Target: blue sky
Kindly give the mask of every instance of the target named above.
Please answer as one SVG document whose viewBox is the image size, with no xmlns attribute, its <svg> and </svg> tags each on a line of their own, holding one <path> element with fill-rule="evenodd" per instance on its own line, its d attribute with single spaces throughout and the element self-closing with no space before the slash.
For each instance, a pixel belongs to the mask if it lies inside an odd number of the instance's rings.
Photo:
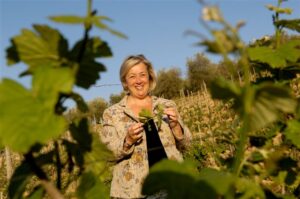
<svg viewBox="0 0 300 199">
<path fill-rule="evenodd" d="M 109 26 L 120 31 L 128 36 L 127 40 L 121 39 L 111 35 L 109 33 L 94 29 L 91 34 L 99 36 L 104 40 L 108 42 L 115 56 L 98 60 L 107 66 L 107 72 L 101 74 L 101 78 L 97 81 L 96 85 L 110 84 L 119 84 L 119 67 L 125 57 L 131 54 L 143 54 L 149 58 L 157 71 L 163 68 L 167 69 L 173 67 L 180 68 L 184 76 L 186 71 L 186 62 L 188 58 L 192 58 L 195 54 L 203 52 L 203 48 L 193 45 L 200 40 L 193 36 L 185 36 L 184 32 L 188 30 L 192 30 L 206 34 L 208 34 L 199 22 L 201 11 L 201 4 L 194 0 L 93 0 L 93 8 L 98 10 L 98 15 L 104 15 L 113 19 L 113 23 L 105 23 Z M 68 39 L 71 47 L 78 40 L 82 38 L 83 32 L 83 27 L 70 25 L 58 24 L 50 21 L 47 17 L 64 14 L 86 15 L 86 0 L 0 0 L 0 42 L 1 46 L 0 57 L 0 78 L 6 77 L 15 79 L 26 87 L 30 88 L 30 77 L 18 78 L 18 74 L 25 70 L 26 66 L 21 63 L 7 68 L 5 58 L 5 50 L 10 44 L 8 39 L 19 34 L 22 28 L 32 29 L 32 24 L 47 24 L 57 29 Z M 273 33 L 274 29 L 272 25 L 271 17 L 272 13 L 265 8 L 265 4 L 277 5 L 277 0 L 214 0 L 209 2 L 213 2 L 219 5 L 226 19 L 234 25 L 240 20 L 246 21 L 246 25 L 241 30 L 241 35 L 244 41 L 248 42 L 254 38 L 258 38 L 264 35 Z M 117 86 L 112 86 L 92 87 L 88 90 L 74 88 L 83 96 L 85 100 L 89 101 L 97 97 L 101 97 L 109 101 L 109 95 L 120 93 L 122 89 L 121 85 Z M 289 0 L 288 2 L 284 2 L 283 6 L 293 8 L 293 14 L 285 18 L 300 18 L 300 0 Z M 67 102 L 69 106 L 73 106 L 71 102 Z"/>
</svg>

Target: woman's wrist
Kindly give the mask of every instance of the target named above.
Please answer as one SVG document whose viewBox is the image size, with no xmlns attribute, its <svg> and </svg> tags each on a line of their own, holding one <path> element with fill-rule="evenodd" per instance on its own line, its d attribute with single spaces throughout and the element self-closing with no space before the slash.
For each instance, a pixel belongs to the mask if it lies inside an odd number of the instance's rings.
<svg viewBox="0 0 300 199">
<path fill-rule="evenodd" d="M 128 140 L 127 136 L 124 141 L 124 147 L 128 148 L 127 149 L 131 148 L 131 146 L 135 143 L 133 143 L 129 141 Z"/>
<path fill-rule="evenodd" d="M 180 141 L 184 139 L 183 130 L 180 124 L 178 122 L 172 129 L 174 136 L 178 142 L 179 141 Z"/>
</svg>

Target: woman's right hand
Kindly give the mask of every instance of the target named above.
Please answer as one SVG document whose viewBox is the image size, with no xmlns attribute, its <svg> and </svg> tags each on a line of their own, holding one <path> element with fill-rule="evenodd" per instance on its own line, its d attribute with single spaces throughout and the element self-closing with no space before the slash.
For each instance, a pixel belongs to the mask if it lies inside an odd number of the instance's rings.
<svg viewBox="0 0 300 199">
<path fill-rule="evenodd" d="M 143 123 L 136 123 L 132 125 L 128 128 L 128 130 L 127 135 L 125 139 L 125 143 L 126 143 L 131 146 L 132 145 L 134 144 L 141 139 L 142 139 L 143 134 L 142 133 L 144 129 L 143 128 Z"/>
</svg>

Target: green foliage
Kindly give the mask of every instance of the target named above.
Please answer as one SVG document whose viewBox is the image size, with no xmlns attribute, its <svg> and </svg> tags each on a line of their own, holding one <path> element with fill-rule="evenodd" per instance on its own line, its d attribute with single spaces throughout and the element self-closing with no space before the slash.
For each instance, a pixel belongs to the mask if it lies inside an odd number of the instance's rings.
<svg viewBox="0 0 300 199">
<path fill-rule="evenodd" d="M 140 122 L 145 123 L 149 120 L 154 118 L 153 117 L 153 116 L 150 110 L 146 109 L 142 109 L 140 113 L 139 111 L 139 118 Z"/>
<path fill-rule="evenodd" d="M 19 198 L 23 198 L 22 196 L 26 190 L 27 187 L 29 182 L 31 181 L 34 174 L 31 163 L 25 160 L 23 160 L 20 165 L 16 168 L 11 178 L 10 183 L 8 189 L 8 194 L 9 198 L 14 198 L 12 199 Z M 35 162 L 36 166 L 40 167 L 51 164 L 53 161 L 54 155 L 54 151 L 51 151 L 44 154 L 41 154 L 36 157 L 35 158 Z"/>
<path fill-rule="evenodd" d="M 83 54 L 81 49 L 84 43 L 83 41 L 81 41 L 77 42 L 71 51 L 69 55 L 70 58 L 72 62 L 74 62 L 72 61 L 78 62 L 79 57 L 81 58 L 79 61 L 78 70 L 76 78 L 76 85 L 81 87 L 87 89 L 93 84 L 95 84 L 96 80 L 99 79 L 99 72 L 103 72 L 107 70 L 106 69 L 105 66 L 101 63 L 98 62 L 94 59 L 113 55 L 112 54 L 107 44 L 100 39 L 96 37 L 97 38 L 91 38 L 86 41 L 85 39 L 85 44 L 86 48 Z"/>
<path fill-rule="evenodd" d="M 188 166 L 187 162 L 179 164 L 163 161 L 154 166 L 146 180 L 143 190 L 145 193 L 152 194 L 159 190 L 167 190 L 169 198 L 224 198 L 228 199 L 235 198 L 299 198 L 299 164 L 300 156 L 298 139 L 299 117 L 296 108 L 300 105 L 294 94 L 298 92 L 299 55 L 299 38 L 286 38 L 281 29 L 286 28 L 297 30 L 298 20 L 283 21 L 278 18 L 283 14 L 289 14 L 292 9 L 280 7 L 284 1 L 278 0 L 278 6 L 267 6 L 270 10 L 274 11 L 273 22 L 275 29 L 275 33 L 273 37 L 261 39 L 254 44 L 247 47 L 240 38 L 239 29 L 244 23 L 239 23 L 235 26 L 231 26 L 223 17 L 219 9 L 215 6 L 206 6 L 203 10 L 203 22 L 213 39 L 197 42 L 205 46 L 208 52 L 221 55 L 223 59 L 221 63 L 229 69 L 225 72 L 233 72 L 230 76 L 234 77 L 235 68 L 239 70 L 241 76 L 238 82 L 232 77 L 230 81 L 224 78 L 213 80 L 210 86 L 210 91 L 214 99 L 223 100 L 228 108 L 232 108 L 236 114 L 232 114 L 232 118 L 228 125 L 220 119 L 218 126 L 213 121 L 222 118 L 226 114 L 217 112 L 217 108 L 211 109 L 215 102 L 206 101 L 206 108 L 200 104 L 199 100 L 192 100 L 195 105 L 184 108 L 179 107 L 179 111 L 183 114 L 183 119 L 193 131 L 195 139 L 190 149 L 185 155 L 186 159 L 191 159 L 198 165 Z M 253 66 L 266 76 L 257 76 L 251 75 Z M 178 187 L 178 180 L 184 182 L 188 187 Z M 217 23 L 218 26 L 210 26 L 210 22 Z M 200 172 L 189 172 L 192 168 Z M 212 167 L 218 170 L 207 169 L 204 167 Z M 209 121 L 204 126 L 204 120 Z M 205 189 L 198 187 L 198 183 Z"/>
<path fill-rule="evenodd" d="M 8 186 L 8 194 L 10 198 L 41 198 L 47 196 L 58 198 L 63 198 L 63 194 L 71 196 L 74 191 L 81 198 L 99 197 L 108 198 L 107 186 L 103 183 L 109 180 L 110 176 L 108 161 L 111 154 L 91 130 L 88 120 L 89 113 L 93 111 L 93 118 L 100 118 L 101 112 L 108 104 L 97 99 L 97 102 L 91 102 L 88 106 L 80 95 L 72 91 L 75 85 L 87 89 L 99 79 L 99 72 L 105 71 L 105 66 L 95 59 L 112 56 L 109 44 L 98 37 L 89 38 L 89 32 L 93 26 L 106 30 L 113 34 L 124 38 L 125 36 L 103 24 L 102 20 L 110 19 L 103 16 L 95 16 L 96 11 L 92 13 L 91 6 L 92 1 L 88 0 L 88 11 L 86 17 L 67 16 L 67 17 L 60 16 L 51 18 L 55 21 L 71 23 L 83 23 L 85 27 L 84 38 L 75 43 L 74 47 L 69 49 L 68 40 L 57 30 L 45 25 L 33 25 L 33 30 L 23 29 L 21 33 L 11 39 L 11 45 L 7 49 L 7 64 L 11 65 L 21 62 L 25 63 L 28 67 L 20 76 L 31 75 L 32 79 L 31 88 L 27 89 L 15 81 L 8 79 L 1 80 L 0 85 L 0 117 L 1 121 L 0 128 L 0 138 L 1 144 L 24 156 L 19 166 L 15 169 Z M 82 117 L 67 121 L 63 115 L 65 110 L 64 103 L 68 99 L 75 100 L 78 110 L 82 112 Z M 75 188 L 80 177 L 81 182 L 80 186 Z"/>
<path fill-rule="evenodd" d="M 111 94 L 110 97 L 109 104 L 112 105 L 118 103 L 126 94 L 123 90 L 121 93 L 117 94 Z"/>
<path fill-rule="evenodd" d="M 290 140 L 293 144 L 299 148 L 300 148 L 300 133 L 299 131 L 300 125 L 299 121 L 295 120 L 290 120 L 289 122 L 288 120 L 287 126 L 288 124 L 286 131 L 285 129 L 285 134 L 288 140 Z"/>
<path fill-rule="evenodd" d="M 216 198 L 216 193 L 208 186 L 204 184 L 206 183 L 197 182 L 197 171 L 192 163 L 185 162 L 181 164 L 176 162 L 163 160 L 159 163 L 153 166 L 150 171 L 150 175 L 146 179 L 143 188 L 143 194 L 153 194 L 161 190 L 166 190 L 168 194 L 168 198 L 172 198 L 176 199 L 183 198 Z"/>
<path fill-rule="evenodd" d="M 300 33 L 300 19 L 294 19 L 290 20 L 282 19 L 284 20 L 279 20 L 275 22 L 275 25 L 280 28 L 285 28 L 296 31 L 299 33 Z"/>
<path fill-rule="evenodd" d="M 102 72 L 106 70 L 104 65 L 96 61 L 95 59 L 101 57 L 111 56 L 112 54 L 108 44 L 97 37 L 91 38 L 86 38 L 81 41 L 77 42 L 71 50 L 68 50 L 68 42 L 57 30 L 45 25 L 33 25 L 35 32 L 27 29 L 24 29 L 20 35 L 16 36 L 12 39 L 12 46 L 7 49 L 7 54 L 8 64 L 15 64 L 22 61 L 30 67 L 27 72 L 32 73 L 38 66 L 69 67 L 76 73 L 76 85 L 87 89 L 99 79 L 99 72 Z M 27 42 L 33 43 L 37 45 L 27 45 Z M 83 46 L 85 46 L 85 50 L 82 51 Z"/>
<path fill-rule="evenodd" d="M 142 193 L 149 194 L 153 194 L 161 190 L 166 190 L 170 199 L 193 198 L 216 198 L 222 196 L 226 196 L 232 188 L 236 189 L 240 196 L 239 198 L 248 199 L 257 197 L 261 198 L 265 198 L 264 192 L 262 190 L 257 184 L 247 179 L 237 179 L 230 173 L 219 171 L 212 169 L 204 169 L 199 172 L 197 172 L 195 165 L 190 162 L 179 163 L 169 160 L 165 160 L 153 166 L 150 171 L 150 175 L 146 178 Z"/>
<path fill-rule="evenodd" d="M 180 94 L 180 90 L 184 89 L 183 88 L 183 81 L 180 76 L 180 70 L 176 68 L 171 68 L 173 69 L 165 70 L 161 70 L 158 72 L 157 79 L 157 83 L 155 88 L 153 92 L 154 95 L 158 96 L 162 96 L 167 99 L 171 99 L 179 96 Z"/>
<path fill-rule="evenodd" d="M 194 92 L 198 91 L 202 89 L 204 83 L 208 84 L 216 75 L 216 65 L 215 65 L 203 54 L 196 54 L 194 58 L 187 61 L 187 77 L 188 75 L 187 82 L 188 80 L 187 90 Z"/>
<path fill-rule="evenodd" d="M 268 9 L 277 13 L 287 14 L 291 14 L 292 13 L 292 9 L 288 8 L 283 8 L 274 6 L 270 4 L 266 5 L 266 6 Z"/>
<path fill-rule="evenodd" d="M 102 122 L 102 115 L 104 111 L 108 106 L 108 104 L 103 98 L 99 97 L 87 102 L 87 104 L 84 102 L 82 98 L 78 94 L 74 93 L 72 93 L 72 99 L 74 99 L 77 103 L 77 107 L 72 108 L 65 112 L 64 115 L 66 119 L 70 122 L 74 122 L 86 117 L 92 125 L 99 124 Z"/>
<path fill-rule="evenodd" d="M 36 32 L 32 31 L 28 29 L 23 29 L 20 35 L 13 37 L 11 41 L 12 42 L 12 46 L 8 48 L 7 53 L 8 64 L 15 64 L 22 61 L 28 65 L 30 72 L 34 71 L 36 67 L 41 66 L 59 66 L 61 63 L 60 57 L 62 57 L 66 54 L 67 50 L 68 44 L 66 40 L 57 30 L 53 29 L 48 26 L 44 25 L 34 25 L 33 27 Z M 33 43 L 36 45 L 26 45 L 29 43 Z M 14 56 L 16 52 L 18 56 Z"/>
<path fill-rule="evenodd" d="M 160 128 L 163 119 L 164 109 L 164 105 L 160 104 L 158 104 L 155 108 L 154 106 L 154 111 L 155 115 L 152 114 L 150 110 L 146 109 L 142 109 L 140 113 L 139 114 L 139 118 L 140 122 L 145 123 L 152 119 L 157 123 L 158 128 Z"/>
<path fill-rule="evenodd" d="M 0 135 L 3 143 L 18 152 L 27 152 L 34 143 L 45 143 L 51 139 L 56 137 L 66 130 L 67 123 L 63 117 L 58 115 L 54 112 L 53 107 L 56 105 L 59 92 L 70 92 L 74 79 L 72 76 L 72 71 L 67 68 L 38 67 L 34 73 L 32 85 L 32 90 L 28 90 L 19 84 L 9 79 L 4 79 L 0 85 L 0 93 L 7 93 L 0 96 L 1 111 L 2 113 L 0 117 L 2 121 L 0 125 L 1 132 L 5 132 Z M 44 117 L 41 119 L 41 114 Z"/>
<path fill-rule="evenodd" d="M 104 111 L 108 106 L 108 104 L 104 99 L 100 98 L 97 98 L 89 102 L 88 103 L 89 108 L 90 112 L 90 116 L 88 116 L 96 122 L 94 123 L 101 123 L 101 119 Z"/>
<path fill-rule="evenodd" d="M 248 95 L 246 95 L 245 87 L 241 88 L 236 84 L 232 82 L 223 79 L 219 79 L 212 84 L 211 91 L 213 97 L 219 99 L 225 99 L 223 100 L 233 99 L 234 103 L 233 107 L 239 112 L 241 117 L 245 114 L 249 114 L 249 119 L 248 124 L 252 130 L 257 130 L 264 127 L 268 124 L 277 120 L 281 118 L 281 113 L 293 113 L 295 110 L 297 105 L 291 94 L 289 89 L 284 86 L 271 84 L 272 83 L 262 83 L 259 85 L 248 88 Z"/>
<path fill-rule="evenodd" d="M 83 173 L 81 177 L 79 186 L 77 191 L 77 195 L 79 199 L 87 199 L 87 198 L 91 199 L 95 199 L 99 198 L 100 195 L 101 197 L 102 198 L 107 199 L 111 198 L 109 196 L 109 190 L 106 189 L 102 181 L 99 180 L 99 179 L 94 173 L 90 172 L 85 172 L 87 173 Z"/>
<path fill-rule="evenodd" d="M 41 186 L 39 187 L 32 193 L 31 193 L 29 197 L 26 198 L 30 199 L 39 199 L 43 198 L 44 192 L 45 192 L 43 188 Z"/>
<path fill-rule="evenodd" d="M 266 63 L 270 65 L 273 68 L 283 68 L 287 66 L 292 62 L 292 63 L 297 61 L 300 57 L 300 49 L 297 48 L 297 46 L 300 46 L 300 41 L 298 40 L 292 40 L 288 42 L 280 46 L 280 47 L 276 49 L 272 49 L 268 47 L 258 47 L 250 48 L 248 49 L 249 53 L 249 56 L 251 61 L 258 61 L 262 63 Z"/>
<path fill-rule="evenodd" d="M 85 17 L 78 16 L 74 15 L 64 15 L 62 16 L 53 16 L 48 18 L 52 20 L 53 21 L 58 23 L 71 24 L 81 24 L 85 26 L 87 28 L 91 28 L 89 27 L 94 26 L 102 30 L 105 30 L 116 36 L 123 38 L 128 38 L 124 34 L 111 28 L 102 22 L 102 21 L 106 20 L 107 21 L 111 21 L 113 20 L 106 16 L 98 16 L 92 15 Z"/>
</svg>

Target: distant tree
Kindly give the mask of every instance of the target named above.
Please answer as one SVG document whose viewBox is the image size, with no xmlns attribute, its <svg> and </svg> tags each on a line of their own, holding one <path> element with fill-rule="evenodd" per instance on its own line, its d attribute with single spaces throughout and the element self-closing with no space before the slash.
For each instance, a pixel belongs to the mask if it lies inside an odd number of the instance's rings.
<svg viewBox="0 0 300 199">
<path fill-rule="evenodd" d="M 162 96 L 165 98 L 170 99 L 176 97 L 178 97 L 180 94 L 180 90 L 182 90 L 183 89 L 184 81 L 181 77 L 181 73 L 180 69 L 176 68 L 171 68 L 173 69 L 165 70 L 164 69 L 159 71 L 157 77 L 157 84 L 155 89 L 153 92 L 154 95 L 158 96 Z"/>
<path fill-rule="evenodd" d="M 117 94 L 111 94 L 110 97 L 109 104 L 112 105 L 118 103 L 126 94 L 123 90 L 121 93 Z"/>
<path fill-rule="evenodd" d="M 204 82 L 208 84 L 216 75 L 216 73 L 217 69 L 216 64 L 212 63 L 203 53 L 199 54 L 199 53 L 192 58 L 187 60 L 187 90 L 195 92 L 196 91 L 200 90 L 203 83 Z"/>
<path fill-rule="evenodd" d="M 89 116 L 88 116 L 90 120 L 91 121 L 95 124 L 96 123 L 101 123 L 102 117 L 102 115 L 104 111 L 108 106 L 109 104 L 102 98 L 98 97 L 98 98 L 91 100 L 93 101 L 88 102 L 89 112 Z"/>
<path fill-rule="evenodd" d="M 64 115 L 70 123 L 78 120 L 80 120 L 85 117 L 87 117 L 89 121 L 93 124 L 97 123 L 101 123 L 102 115 L 104 111 L 108 106 L 109 104 L 103 98 L 97 97 L 99 98 L 96 98 L 91 101 L 87 102 L 88 108 L 88 112 L 84 113 L 80 111 L 79 111 L 77 107 L 72 108 L 65 113 Z"/>
</svg>

